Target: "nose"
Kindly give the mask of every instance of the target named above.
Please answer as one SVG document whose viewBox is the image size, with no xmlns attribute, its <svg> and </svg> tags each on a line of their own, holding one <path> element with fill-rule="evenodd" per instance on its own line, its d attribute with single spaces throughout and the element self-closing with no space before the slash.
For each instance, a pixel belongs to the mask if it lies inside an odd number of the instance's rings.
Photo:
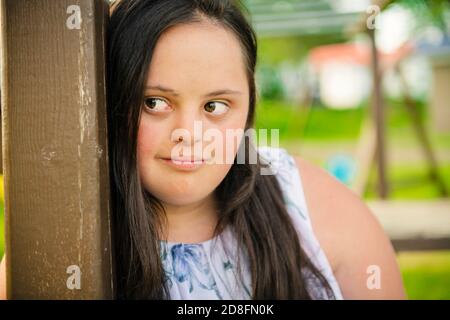
<svg viewBox="0 0 450 320">
<path fill-rule="evenodd" d="M 200 115 L 191 108 L 180 108 L 178 113 L 176 119 L 173 129 L 171 133 L 171 140 L 176 143 L 180 143 L 184 146 L 189 146 L 194 145 L 202 140 L 203 130 L 202 120 Z"/>
</svg>

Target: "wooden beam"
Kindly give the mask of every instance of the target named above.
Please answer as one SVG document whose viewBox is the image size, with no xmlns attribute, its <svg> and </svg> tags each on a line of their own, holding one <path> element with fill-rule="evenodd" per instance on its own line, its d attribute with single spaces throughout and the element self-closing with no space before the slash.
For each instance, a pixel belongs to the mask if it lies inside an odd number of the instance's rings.
<svg viewBox="0 0 450 320">
<path fill-rule="evenodd" d="M 368 201 L 367 204 L 383 227 L 385 231 L 389 236 L 394 246 L 397 251 L 410 250 L 427 250 L 450 249 L 450 200 L 441 200 L 405 201 L 398 200 L 394 201 Z"/>
<path fill-rule="evenodd" d="M 429 138 L 419 112 L 419 108 L 417 102 L 413 99 L 405 77 L 400 64 L 397 64 L 395 68 L 401 83 L 403 94 L 404 105 L 410 117 L 420 145 L 422 149 L 429 168 L 429 174 L 431 179 L 436 185 L 442 197 L 448 197 L 448 193 L 445 181 L 439 172 L 439 166 Z"/>
<path fill-rule="evenodd" d="M 104 0 L 1 0 L 1 38 L 3 50 L 2 93 L 3 117 L 3 157 L 5 184 L 5 229 L 7 265 L 7 299 L 108 299 L 114 297 L 113 260 L 111 238 L 107 139 L 104 41 L 109 7 Z"/>
<path fill-rule="evenodd" d="M 405 251 L 423 251 L 446 250 L 450 250 L 450 237 L 446 238 L 437 238 L 427 239 L 423 238 L 409 239 L 392 239 L 391 242 L 396 252 Z"/>
<path fill-rule="evenodd" d="M 345 31 L 348 36 L 350 37 L 354 35 L 362 32 L 366 32 L 368 29 L 368 22 L 373 22 L 377 15 L 387 8 L 391 4 L 396 0 L 371 0 L 371 4 L 366 12 L 361 13 L 361 15 L 358 19 L 357 22 L 348 26 Z"/>
<path fill-rule="evenodd" d="M 3 159 L 2 148 L 3 150 L 2 143 L 2 129 L 0 125 L 0 159 Z M 1 87 L 0 90 L 0 118 L 1 120 L 2 110 L 3 108 L 1 104 Z M 3 53 L 2 44 L 0 40 L 0 60 L 3 55 Z M 3 174 L 3 164 L 1 160 L 0 162 L 0 174 L 4 175 Z M 2 63 L 0 63 L 0 75 L 2 72 Z M 1 17 L 1 13 L 0 15 Z M 0 22 L 1 24 L 1 20 Z"/>
<path fill-rule="evenodd" d="M 378 180 L 378 196 L 383 199 L 387 198 L 389 193 L 386 176 L 386 165 L 385 130 L 384 107 L 384 99 L 382 89 L 382 76 L 380 68 L 379 54 L 378 53 L 375 36 L 375 30 L 369 28 L 368 32 L 371 44 L 372 68 L 373 82 L 372 105 L 371 105 L 376 134 L 376 140 L 375 157 Z"/>
<path fill-rule="evenodd" d="M 355 179 L 352 184 L 351 188 L 355 193 L 361 197 L 364 197 L 364 193 L 366 189 L 368 182 L 373 162 L 374 164 L 376 149 L 376 132 L 374 123 L 371 115 L 367 115 L 364 119 L 361 129 L 361 133 L 358 142 L 355 153 L 355 161 L 357 165 L 357 173 Z"/>
</svg>

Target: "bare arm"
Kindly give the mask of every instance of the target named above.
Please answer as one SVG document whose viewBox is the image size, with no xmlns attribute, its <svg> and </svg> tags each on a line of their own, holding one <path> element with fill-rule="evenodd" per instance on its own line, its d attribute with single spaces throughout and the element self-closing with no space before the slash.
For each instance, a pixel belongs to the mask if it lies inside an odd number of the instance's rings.
<svg viewBox="0 0 450 320">
<path fill-rule="evenodd" d="M 3 256 L 0 266 L 0 300 L 6 300 L 6 258 L 7 257 Z"/>
<path fill-rule="evenodd" d="M 394 250 L 389 239 L 374 215 L 361 199 L 343 184 L 323 170 L 296 156 L 296 163 L 299 168 L 313 227 L 318 240 L 327 256 L 345 299 L 402 299 L 406 297 Z"/>
</svg>

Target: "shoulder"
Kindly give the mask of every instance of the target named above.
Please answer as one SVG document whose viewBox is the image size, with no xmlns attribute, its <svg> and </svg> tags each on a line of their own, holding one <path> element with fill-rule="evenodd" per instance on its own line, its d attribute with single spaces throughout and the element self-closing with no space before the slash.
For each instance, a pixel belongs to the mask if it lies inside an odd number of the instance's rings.
<svg viewBox="0 0 450 320">
<path fill-rule="evenodd" d="M 345 298 L 349 299 L 404 298 L 404 290 L 394 251 L 390 241 L 376 218 L 364 202 L 348 188 L 324 170 L 297 156 L 292 156 L 299 171 L 312 224 L 315 234 L 328 259 Z M 379 276 L 379 286 L 373 287 L 368 284 L 371 275 Z M 380 272 L 373 275 L 374 270 Z"/>
</svg>

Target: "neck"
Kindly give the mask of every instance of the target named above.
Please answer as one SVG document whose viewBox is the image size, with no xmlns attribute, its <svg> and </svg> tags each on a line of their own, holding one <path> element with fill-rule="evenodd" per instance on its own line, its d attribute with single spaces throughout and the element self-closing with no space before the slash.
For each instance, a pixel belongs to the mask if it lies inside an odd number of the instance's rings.
<svg viewBox="0 0 450 320">
<path fill-rule="evenodd" d="M 164 203 L 167 219 L 167 229 L 165 233 L 168 241 L 173 242 L 193 243 L 205 241 L 211 239 L 214 235 L 214 230 L 218 220 L 218 212 L 215 200 L 214 193 L 213 193 L 200 201 L 186 205 L 175 205 Z"/>
</svg>

